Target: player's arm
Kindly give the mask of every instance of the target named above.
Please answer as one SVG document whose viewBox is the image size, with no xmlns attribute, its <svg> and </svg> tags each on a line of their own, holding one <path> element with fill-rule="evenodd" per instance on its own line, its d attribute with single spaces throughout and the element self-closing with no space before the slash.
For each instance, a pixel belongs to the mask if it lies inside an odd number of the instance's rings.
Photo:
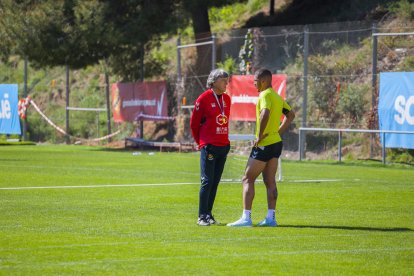
<svg viewBox="0 0 414 276">
<path fill-rule="evenodd" d="M 199 132 L 203 115 L 202 106 L 200 100 L 197 100 L 194 107 L 190 121 L 190 126 L 192 133 L 192 135 L 196 143 L 199 144 Z"/>
<path fill-rule="evenodd" d="M 260 113 L 260 121 L 259 134 L 254 146 L 257 146 L 261 140 L 262 141 L 268 134 L 263 132 L 265 131 L 268 121 L 269 121 L 270 111 L 269 109 L 265 108 L 263 108 Z"/>
<path fill-rule="evenodd" d="M 230 118 L 231 110 L 231 97 L 227 95 L 228 97 L 227 96 L 229 108 L 229 116 Z"/>
<path fill-rule="evenodd" d="M 288 128 L 291 123 L 294 119 L 295 117 L 295 113 L 291 110 L 286 112 L 284 112 L 285 117 L 282 123 L 279 128 L 279 133 L 280 135 L 284 133 Z"/>
</svg>

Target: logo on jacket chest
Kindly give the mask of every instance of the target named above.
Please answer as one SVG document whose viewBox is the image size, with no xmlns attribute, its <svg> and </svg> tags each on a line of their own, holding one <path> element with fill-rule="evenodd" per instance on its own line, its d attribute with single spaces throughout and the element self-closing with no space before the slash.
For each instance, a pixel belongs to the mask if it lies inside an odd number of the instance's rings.
<svg viewBox="0 0 414 276">
<path fill-rule="evenodd" d="M 227 116 L 223 114 L 218 114 L 220 115 L 217 115 L 216 119 L 216 123 L 221 126 L 227 124 L 228 120 Z"/>
<path fill-rule="evenodd" d="M 211 107 L 214 108 L 216 108 L 217 104 L 216 106 L 216 103 L 211 103 Z M 223 106 L 226 107 L 226 103 L 224 102 L 223 101 Z"/>
</svg>

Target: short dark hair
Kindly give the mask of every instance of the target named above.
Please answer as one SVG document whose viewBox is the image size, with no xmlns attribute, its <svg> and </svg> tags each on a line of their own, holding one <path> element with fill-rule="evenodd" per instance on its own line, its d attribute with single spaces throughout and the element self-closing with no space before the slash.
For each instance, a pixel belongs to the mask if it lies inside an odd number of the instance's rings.
<svg viewBox="0 0 414 276">
<path fill-rule="evenodd" d="M 255 77 L 259 79 L 261 79 L 265 77 L 267 77 L 271 79 L 272 77 L 272 73 L 267 69 L 260 69 L 255 72 Z"/>
</svg>

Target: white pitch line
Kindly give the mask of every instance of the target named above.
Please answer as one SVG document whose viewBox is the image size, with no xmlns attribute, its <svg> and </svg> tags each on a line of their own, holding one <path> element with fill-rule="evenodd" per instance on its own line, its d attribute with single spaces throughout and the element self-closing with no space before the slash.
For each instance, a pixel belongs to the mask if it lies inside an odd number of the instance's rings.
<svg viewBox="0 0 414 276">
<path fill-rule="evenodd" d="M 1 187 L 0 190 L 19 190 L 38 189 L 66 189 L 87 188 L 98 188 L 119 187 L 138 187 L 159 186 L 167 186 L 188 185 L 192 185 L 199 184 L 201 183 L 191 182 L 182 182 L 180 183 L 165 183 L 139 184 L 115 184 L 99 185 L 95 185 L 73 186 L 46 186 L 18 187 Z"/>
<path fill-rule="evenodd" d="M 286 179 L 281 182 L 290 183 L 313 183 L 328 182 L 332 182 L 351 181 L 360 181 L 360 179 L 348 179 L 350 180 L 342 179 L 308 179 L 298 180 L 299 179 L 294 180 Z M 220 181 L 227 183 L 241 182 L 241 179 L 223 179 Z M 263 182 L 262 178 L 255 181 L 258 182 Z"/>
<path fill-rule="evenodd" d="M 348 180 L 340 179 L 314 179 L 309 180 L 286 180 L 287 182 L 302 183 L 310 183 L 327 182 L 335 182 L 346 181 Z M 352 179 L 355 181 L 359 181 L 359 179 Z"/>
<path fill-rule="evenodd" d="M 140 184 L 114 184 L 92 185 L 86 185 L 80 186 L 82 185 L 66 186 L 40 186 L 18 187 L 0 187 L 0 190 L 22 190 L 45 189 L 69 189 L 92 188 L 108 188 L 131 187 L 139 187 L 162 186 L 167 186 L 190 185 L 199 185 L 199 182 L 180 182 L 178 183 L 162 183 Z M 287 180 L 284 182 L 303 183 L 312 183 L 329 182 L 333 182 L 346 181 L 342 179 L 318 179 L 312 180 Z M 223 184 L 235 183 L 239 183 L 241 181 L 235 180 L 230 181 L 227 179 L 222 179 Z M 357 181 L 360 179 L 355 179 L 353 180 Z M 257 182 L 261 182 L 259 179 Z"/>
</svg>

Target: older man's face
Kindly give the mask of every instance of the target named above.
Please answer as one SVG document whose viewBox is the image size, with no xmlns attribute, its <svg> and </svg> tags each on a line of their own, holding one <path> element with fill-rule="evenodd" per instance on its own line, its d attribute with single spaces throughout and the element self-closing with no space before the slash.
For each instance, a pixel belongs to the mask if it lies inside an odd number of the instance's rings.
<svg viewBox="0 0 414 276">
<path fill-rule="evenodd" d="M 222 77 L 223 78 L 218 78 L 213 84 L 213 89 L 217 94 L 221 94 L 225 92 L 228 84 L 228 78 Z"/>
</svg>

